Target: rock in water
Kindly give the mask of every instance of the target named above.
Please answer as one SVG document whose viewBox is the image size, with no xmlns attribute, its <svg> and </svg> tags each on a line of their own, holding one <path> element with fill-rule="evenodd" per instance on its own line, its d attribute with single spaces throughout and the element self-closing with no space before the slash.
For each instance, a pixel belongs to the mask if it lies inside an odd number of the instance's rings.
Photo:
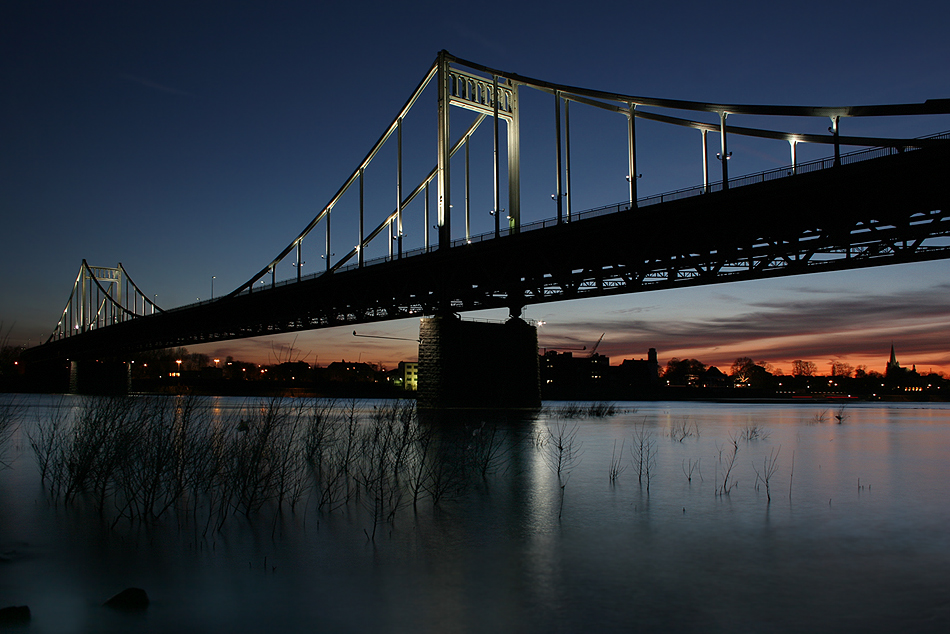
<svg viewBox="0 0 950 634">
<path fill-rule="evenodd" d="M 0 626 L 9 626 L 25 624 L 29 623 L 31 618 L 30 610 L 28 606 L 13 606 L 0 609 Z"/>
<path fill-rule="evenodd" d="M 104 605 L 115 609 L 136 611 L 146 609 L 149 604 L 149 599 L 145 590 L 140 588 L 127 588 L 106 601 Z"/>
</svg>

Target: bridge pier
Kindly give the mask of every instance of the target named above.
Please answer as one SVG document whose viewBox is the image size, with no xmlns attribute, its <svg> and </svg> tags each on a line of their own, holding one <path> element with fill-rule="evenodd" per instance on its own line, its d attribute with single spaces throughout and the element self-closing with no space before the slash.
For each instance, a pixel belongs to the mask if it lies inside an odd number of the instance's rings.
<svg viewBox="0 0 950 634">
<path fill-rule="evenodd" d="M 537 329 L 517 317 L 502 323 L 464 321 L 456 315 L 423 318 L 420 325 L 418 406 L 422 409 L 449 409 L 458 408 L 491 409 L 536 408 L 541 404 L 540 394 Z"/>
<path fill-rule="evenodd" d="M 131 364 L 126 361 L 104 360 L 71 360 L 70 364 L 69 383 L 69 393 L 76 394 L 114 395 L 119 394 L 129 394 L 131 385 Z"/>
</svg>

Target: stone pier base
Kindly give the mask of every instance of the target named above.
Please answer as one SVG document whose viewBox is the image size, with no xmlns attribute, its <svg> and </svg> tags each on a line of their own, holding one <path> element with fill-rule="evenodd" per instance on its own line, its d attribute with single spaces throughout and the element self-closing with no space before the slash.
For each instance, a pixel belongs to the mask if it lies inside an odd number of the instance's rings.
<svg viewBox="0 0 950 634">
<path fill-rule="evenodd" d="M 70 362 L 69 387 L 69 392 L 75 394 L 105 395 L 128 394 L 131 386 L 131 366 L 128 362 L 122 361 L 74 360 Z"/>
<path fill-rule="evenodd" d="M 423 318 L 420 324 L 418 406 L 423 409 L 473 408 L 488 409 L 536 408 L 541 404 L 540 394 L 537 329 L 518 318 L 502 323 L 464 321 L 456 316 Z"/>
</svg>

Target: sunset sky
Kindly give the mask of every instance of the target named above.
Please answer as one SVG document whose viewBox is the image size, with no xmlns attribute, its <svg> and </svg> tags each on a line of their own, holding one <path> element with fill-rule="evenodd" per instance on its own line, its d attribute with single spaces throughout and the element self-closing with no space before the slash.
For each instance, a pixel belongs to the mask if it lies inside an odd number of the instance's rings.
<svg viewBox="0 0 950 634">
<path fill-rule="evenodd" d="M 0 251 L 0 323 L 11 344 L 35 345 L 48 337 L 63 310 L 83 258 L 100 267 L 122 263 L 138 285 L 166 308 L 208 299 L 213 275 L 215 296 L 234 290 L 272 260 L 326 204 L 384 131 L 441 50 L 485 65 L 545 80 L 624 94 L 713 102 L 829 106 L 920 102 L 950 96 L 950 41 L 945 32 L 950 6 L 944 1 L 916 1 L 911 12 L 880 2 L 715 3 L 681 2 L 641 8 L 637 2 L 452 3 L 184 2 L 61 2 L 6 0 L 0 7 L 0 202 L 3 242 Z M 542 322 L 539 344 L 545 348 L 592 346 L 604 334 L 599 350 L 613 359 L 642 358 L 654 346 L 663 365 L 672 357 L 692 357 L 725 370 L 737 356 L 748 356 L 789 371 L 792 359 L 812 360 L 823 373 L 834 359 L 882 371 L 893 343 L 903 365 L 950 372 L 950 262 L 945 261 L 529 306 L 524 317 Z M 625 122 L 617 115 L 571 106 L 575 210 L 624 201 L 626 194 Z M 300 334 L 224 343 L 192 350 L 262 362 L 298 359 L 322 365 L 341 359 L 394 364 L 417 357 L 414 342 L 353 336 L 352 326 Z M 640 121 L 636 134 L 641 196 L 702 183 L 700 132 Z M 553 100 L 530 90 L 522 96 L 522 209 L 525 222 L 554 216 Z M 429 89 L 407 121 L 407 181 L 435 165 L 435 92 Z M 730 176 L 782 166 L 788 162 L 788 143 L 730 137 Z M 906 138 L 950 129 L 950 117 L 842 120 L 842 133 Z M 394 207 L 394 151 L 389 146 L 368 171 L 370 228 Z M 487 126 L 473 141 L 476 232 L 490 227 L 490 133 Z M 829 120 L 730 117 L 735 125 L 825 134 Z M 335 252 L 355 242 L 351 195 L 334 218 Z M 360 334 L 415 339 L 417 319 L 356 327 Z M 305 255 L 305 274 L 320 270 L 321 237 Z M 826 156 L 831 147 L 799 146 L 799 161 Z M 409 249 L 421 238 L 421 220 L 407 219 Z M 718 137 L 710 135 L 710 172 L 715 175 Z M 460 135 L 467 116 L 453 112 L 453 137 Z M 501 320 L 503 313 L 487 311 L 463 316 Z M 277 276 L 293 275 L 288 265 Z"/>
</svg>

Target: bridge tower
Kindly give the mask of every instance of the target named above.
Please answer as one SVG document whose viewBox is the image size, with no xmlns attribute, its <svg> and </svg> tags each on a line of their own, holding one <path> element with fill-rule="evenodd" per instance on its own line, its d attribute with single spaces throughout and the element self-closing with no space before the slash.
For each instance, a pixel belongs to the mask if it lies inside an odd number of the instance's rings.
<svg viewBox="0 0 950 634">
<path fill-rule="evenodd" d="M 57 325 L 46 343 L 61 342 L 83 334 L 95 336 L 104 333 L 106 327 L 119 325 L 144 316 L 163 312 L 146 293 L 140 290 L 120 263 L 115 267 L 91 266 L 83 259 L 71 293 Z M 131 381 L 131 366 L 128 359 L 108 352 L 108 348 L 91 344 L 77 346 L 69 356 L 67 365 L 57 359 L 36 365 L 32 372 L 47 388 L 59 390 L 68 387 L 69 392 L 84 394 L 107 394 L 128 393 Z"/>
<path fill-rule="evenodd" d="M 460 319 L 451 304 L 451 298 L 443 287 L 436 315 L 423 319 L 420 325 L 419 363 L 419 406 L 424 409 L 485 408 L 534 408 L 540 406 L 540 391 L 536 328 L 521 319 L 520 314 L 525 302 L 519 290 L 509 308 L 512 316 L 504 323 L 479 322 Z M 493 124 L 494 215 L 495 235 L 519 233 L 520 229 L 520 142 L 517 83 L 492 73 L 491 79 L 450 66 L 450 55 L 442 50 L 437 58 L 438 78 L 438 241 L 440 251 L 452 247 L 450 174 L 449 169 L 453 143 L 450 133 L 450 109 L 454 106 L 476 112 L 481 120 L 490 116 Z M 504 121 L 507 129 L 508 201 L 506 210 L 502 208 L 500 196 L 499 121 Z M 468 216 L 468 194 L 466 190 L 466 239 L 469 235 Z M 468 157 L 466 153 L 466 188 L 467 182 Z"/>
</svg>

